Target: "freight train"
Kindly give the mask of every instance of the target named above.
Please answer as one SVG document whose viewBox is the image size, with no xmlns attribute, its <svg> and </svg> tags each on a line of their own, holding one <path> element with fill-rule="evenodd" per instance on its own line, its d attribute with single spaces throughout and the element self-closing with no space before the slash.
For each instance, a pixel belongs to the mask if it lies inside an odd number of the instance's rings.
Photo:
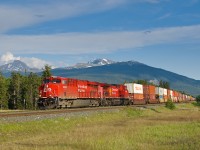
<svg viewBox="0 0 200 150">
<path fill-rule="evenodd" d="M 112 84 L 102 83 L 84 80 L 75 79 L 55 76 L 51 76 L 44 79 L 42 84 L 39 88 L 39 98 L 37 102 L 39 108 L 42 109 L 65 108 L 78 107 L 101 106 L 127 105 L 141 104 L 156 103 L 163 103 L 170 99 L 174 102 L 189 101 L 194 100 L 194 98 L 190 96 L 183 94 L 173 90 L 161 88 L 162 87 L 157 87 L 153 85 L 143 85 L 134 83 L 116 84 Z"/>
</svg>

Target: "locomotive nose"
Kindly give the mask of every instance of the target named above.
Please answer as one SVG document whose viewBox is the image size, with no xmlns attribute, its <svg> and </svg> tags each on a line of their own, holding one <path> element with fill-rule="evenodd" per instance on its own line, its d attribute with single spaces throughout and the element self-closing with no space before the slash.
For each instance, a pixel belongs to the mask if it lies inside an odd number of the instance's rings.
<svg viewBox="0 0 200 150">
<path fill-rule="evenodd" d="M 52 87 L 51 89 L 50 85 L 46 84 L 43 86 L 44 87 L 40 89 L 40 93 L 41 97 L 51 97 L 52 95 Z"/>
</svg>

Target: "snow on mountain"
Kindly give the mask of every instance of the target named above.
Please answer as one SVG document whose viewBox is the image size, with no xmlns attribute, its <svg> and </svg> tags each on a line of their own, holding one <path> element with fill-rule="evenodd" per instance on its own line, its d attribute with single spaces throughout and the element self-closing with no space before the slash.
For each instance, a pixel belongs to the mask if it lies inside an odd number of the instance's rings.
<svg viewBox="0 0 200 150">
<path fill-rule="evenodd" d="M 3 72 L 14 72 L 12 71 L 19 72 L 26 72 L 24 71 L 29 72 L 38 72 L 42 70 L 40 70 L 35 68 L 31 68 L 29 67 L 23 62 L 19 60 L 15 60 L 11 63 L 10 63 L 0 66 L 0 70 Z"/>
<path fill-rule="evenodd" d="M 97 59 L 90 61 L 86 63 L 77 63 L 76 65 L 68 67 L 65 68 L 67 69 L 75 69 L 86 68 L 98 66 L 100 66 L 112 64 L 117 62 L 107 59 Z"/>
<path fill-rule="evenodd" d="M 70 69 L 66 70 L 65 68 L 61 68 L 52 70 L 52 73 L 56 76 L 62 76 L 71 78 L 75 78 L 83 80 L 95 81 L 100 82 L 114 84 L 121 84 L 125 82 L 131 82 L 135 80 L 146 80 L 152 83 L 157 84 L 158 84 L 160 80 L 162 80 L 170 83 L 170 87 L 177 90 L 181 91 L 185 91 L 185 92 L 195 96 L 199 95 L 200 87 L 200 82 L 196 80 L 187 77 L 159 68 L 152 67 L 142 63 L 135 61 L 128 61 L 124 62 L 118 62 L 111 64 L 107 65 L 103 65 L 78 69 Z M 102 64 L 101 61 L 100 64 Z"/>
<path fill-rule="evenodd" d="M 106 59 L 96 59 L 92 61 L 87 62 L 89 63 L 87 64 L 96 65 L 106 65 L 116 63 L 114 61 Z"/>
</svg>

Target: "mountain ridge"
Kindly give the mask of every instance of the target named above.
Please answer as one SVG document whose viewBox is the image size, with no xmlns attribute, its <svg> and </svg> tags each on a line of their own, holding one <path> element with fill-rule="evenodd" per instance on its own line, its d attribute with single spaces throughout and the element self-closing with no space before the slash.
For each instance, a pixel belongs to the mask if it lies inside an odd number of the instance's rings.
<svg viewBox="0 0 200 150">
<path fill-rule="evenodd" d="M 31 68 L 27 66 L 27 64 L 19 60 L 14 60 L 13 62 L 6 64 L 5 64 L 1 66 L 0 67 L 0 71 L 1 69 L 2 73 L 6 74 L 6 73 L 10 74 L 9 73 L 14 71 L 15 72 L 38 72 L 42 71 L 36 68 Z"/>
<path fill-rule="evenodd" d="M 200 82 L 197 80 L 175 73 L 159 68 L 152 67 L 145 64 L 133 61 L 128 61 L 126 62 L 117 62 L 117 63 L 100 66 L 90 67 L 89 68 L 71 69 L 69 70 L 61 68 L 53 69 L 52 72 L 55 75 L 67 77 L 77 78 L 79 79 L 96 81 L 116 84 L 123 83 L 127 81 L 142 80 L 161 80 L 166 81 L 170 83 L 172 89 L 175 89 L 180 91 L 184 91 L 192 95 L 196 95 L 200 94 Z"/>
<path fill-rule="evenodd" d="M 117 62 L 108 59 L 102 58 L 104 59 L 97 58 L 99 59 L 96 59 L 89 61 L 86 63 L 78 63 L 72 66 L 66 67 L 64 68 L 69 69 L 73 69 L 88 68 L 90 67 L 101 66 L 115 63 Z"/>
<path fill-rule="evenodd" d="M 196 96 L 200 94 L 200 80 L 196 80 L 176 73 L 159 68 L 154 67 L 135 61 L 131 61 L 117 62 L 105 59 L 98 59 L 96 60 L 90 61 L 86 63 L 77 63 L 80 64 L 85 64 L 83 65 L 77 65 L 70 67 L 66 68 L 56 68 L 51 70 L 52 74 L 56 76 L 61 76 L 65 77 L 76 78 L 84 80 L 88 80 L 108 83 L 115 84 L 121 84 L 125 82 L 131 82 L 135 80 L 159 81 L 161 80 L 169 82 L 171 86 L 171 89 L 188 92 L 186 93 Z M 3 75 L 9 77 L 12 71 L 20 72 L 22 75 L 26 72 L 34 72 L 40 75 L 42 74 L 41 70 L 34 70 L 34 68 L 30 68 L 24 63 L 18 60 L 8 64 L 0 66 L 1 72 L 2 70 Z"/>
</svg>

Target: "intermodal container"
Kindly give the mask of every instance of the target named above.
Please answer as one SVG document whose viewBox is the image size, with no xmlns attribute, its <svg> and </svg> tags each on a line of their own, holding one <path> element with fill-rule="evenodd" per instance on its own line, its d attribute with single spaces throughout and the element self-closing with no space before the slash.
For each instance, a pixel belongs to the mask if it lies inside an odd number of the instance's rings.
<svg viewBox="0 0 200 150">
<path fill-rule="evenodd" d="M 183 101 L 186 101 L 186 96 L 187 95 L 183 94 Z"/>
<path fill-rule="evenodd" d="M 143 94 L 139 94 L 135 93 L 137 94 L 134 93 L 133 94 L 129 94 L 129 96 L 133 104 L 146 104 L 146 102 L 144 98 L 144 95 Z"/>
<path fill-rule="evenodd" d="M 164 95 L 164 89 L 160 87 L 156 87 L 156 94 L 159 95 Z"/>
<path fill-rule="evenodd" d="M 168 94 L 167 93 L 167 89 L 163 88 L 163 95 L 167 96 Z"/>
<path fill-rule="evenodd" d="M 158 87 L 156 87 L 156 95 L 158 96 L 156 96 L 159 101 L 159 102 L 163 103 L 164 101 L 164 96 L 163 98 L 164 94 L 164 88 Z"/>
<path fill-rule="evenodd" d="M 178 101 L 181 102 L 183 101 L 183 94 L 182 93 L 178 93 L 179 97 L 178 95 Z"/>
<path fill-rule="evenodd" d="M 168 94 L 167 89 L 164 88 L 163 91 L 164 91 L 163 94 L 165 103 L 166 101 L 167 103 L 168 98 Z"/>
<path fill-rule="evenodd" d="M 159 99 L 160 103 L 166 102 L 165 101 L 164 96 L 163 95 L 159 95 Z"/>
<path fill-rule="evenodd" d="M 173 94 L 172 90 L 168 89 L 167 92 L 168 97 L 167 95 L 168 99 L 171 99 L 172 101 Z"/>
<path fill-rule="evenodd" d="M 173 92 L 174 91 L 170 90 L 170 96 L 173 97 L 174 95 L 173 96 Z"/>
<path fill-rule="evenodd" d="M 174 93 L 174 102 L 178 102 L 178 92 L 176 91 L 174 91 L 173 95 Z"/>
<path fill-rule="evenodd" d="M 125 87 L 126 86 L 129 93 L 132 94 L 143 94 L 143 85 L 134 83 L 125 83 Z"/>
<path fill-rule="evenodd" d="M 157 101 L 156 98 L 155 91 L 156 87 L 152 85 L 143 85 L 144 99 L 149 103 L 158 103 L 158 99 Z"/>
</svg>

